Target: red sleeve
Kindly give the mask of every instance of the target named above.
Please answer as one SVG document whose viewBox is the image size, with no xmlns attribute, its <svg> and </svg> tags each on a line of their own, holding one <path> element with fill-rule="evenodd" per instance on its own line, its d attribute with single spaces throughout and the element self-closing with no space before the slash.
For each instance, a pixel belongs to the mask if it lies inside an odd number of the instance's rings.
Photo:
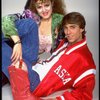
<svg viewBox="0 0 100 100">
<path fill-rule="evenodd" d="M 88 78 L 84 79 L 76 85 L 74 89 L 70 92 L 66 91 L 67 92 L 63 92 L 65 93 L 61 96 L 55 98 L 58 100 L 92 100 L 93 98 L 93 93 L 95 82 L 95 76 L 94 75 L 90 75 Z"/>
</svg>

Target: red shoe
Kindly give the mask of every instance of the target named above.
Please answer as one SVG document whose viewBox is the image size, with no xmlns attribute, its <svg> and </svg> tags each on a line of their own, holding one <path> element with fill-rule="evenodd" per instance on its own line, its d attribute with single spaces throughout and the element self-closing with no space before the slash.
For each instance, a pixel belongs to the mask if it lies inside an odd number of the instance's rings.
<svg viewBox="0 0 100 100">
<path fill-rule="evenodd" d="M 30 89 L 30 84 L 28 78 L 28 72 L 26 72 L 23 70 L 19 68 L 15 68 L 14 66 L 10 66 L 8 69 L 10 76 L 10 82 L 13 96 L 14 100 L 40 100 L 40 99 L 31 94 Z"/>
</svg>

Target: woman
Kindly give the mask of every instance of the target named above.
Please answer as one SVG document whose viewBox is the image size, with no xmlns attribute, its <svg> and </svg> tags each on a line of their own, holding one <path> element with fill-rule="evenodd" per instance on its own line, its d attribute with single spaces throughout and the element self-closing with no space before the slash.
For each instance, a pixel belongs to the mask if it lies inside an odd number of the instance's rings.
<svg viewBox="0 0 100 100">
<path fill-rule="evenodd" d="M 57 37 L 57 31 L 56 29 L 57 27 L 60 23 L 63 17 L 64 14 L 65 16 L 65 10 L 64 12 L 65 7 L 62 0 L 32 0 L 31 2 L 31 6 L 30 4 L 29 9 L 31 9 L 31 11 L 32 11 L 39 14 L 41 20 L 39 26 L 39 32 L 40 46 L 39 45 L 40 49 L 40 53 L 45 51 L 48 52 L 51 50 L 52 47 L 52 51 L 55 47 L 55 41 Z"/>
<path fill-rule="evenodd" d="M 22 15 L 18 14 L 14 14 L 3 17 L 2 24 L 2 29 L 4 36 L 3 38 L 10 38 L 8 39 L 12 38 L 12 40 L 16 42 L 17 41 L 21 42 L 20 41 L 20 39 L 21 39 L 19 35 L 17 27 L 14 26 L 16 26 L 15 23 L 17 21 L 20 19 L 31 18 L 37 22 L 39 29 L 38 27 L 39 37 L 39 54 L 41 54 L 45 52 L 50 52 L 54 51 L 54 50 L 56 47 L 56 40 L 58 32 L 57 28 L 59 25 L 63 17 L 64 14 L 65 16 L 65 7 L 63 3 L 65 3 L 61 0 L 31 0 L 31 1 L 29 0 L 26 5 L 25 8 L 26 9 L 23 13 Z M 15 64 L 18 60 L 22 58 L 22 47 L 21 49 L 22 44 L 20 43 L 17 47 L 13 49 L 13 53 L 11 57 L 12 63 Z M 1 67 L 4 69 L 5 69 L 5 66 L 4 66 Z M 35 50 L 34 49 L 32 50 L 31 51 L 31 52 Z M 8 64 L 6 66 L 10 66 Z M 33 44 L 34 46 L 34 41 Z M 32 61 L 31 64 L 33 63 Z M 21 20 L 20 21 L 21 23 Z M 20 50 L 17 50 L 18 49 Z M 6 72 L 5 73 L 6 75 Z"/>
<path fill-rule="evenodd" d="M 35 19 L 36 21 L 39 25 L 39 37 L 40 43 L 39 41 L 40 45 L 39 46 L 40 50 L 39 48 L 39 53 L 42 53 L 46 51 L 46 52 L 50 52 L 50 51 L 52 47 L 52 51 L 55 47 L 55 41 L 57 37 L 57 33 L 56 35 L 57 31 L 56 28 L 61 21 L 66 12 L 65 11 L 65 5 L 62 3 L 64 3 L 63 0 L 30 0 L 26 3 L 25 8 L 26 10 L 24 11 L 22 15 L 18 14 L 17 15 L 17 16 L 14 15 L 16 14 L 12 15 L 6 16 L 6 18 L 4 17 L 3 21 L 5 21 L 5 23 L 9 23 L 8 22 L 13 23 L 12 28 L 13 26 L 14 30 L 16 30 L 18 29 L 15 29 L 14 21 L 16 20 L 16 17 L 20 18 L 20 19 L 23 18 L 29 18 L 27 17 Z M 7 17 L 11 20 L 7 22 Z M 4 26 L 5 28 L 3 30 L 5 31 L 7 27 L 6 27 L 5 26 L 7 25 Z M 15 34 L 18 32 L 14 31 L 13 31 L 13 35 L 15 32 Z M 9 27 L 8 25 L 8 28 L 10 28 L 9 30 L 11 30 L 10 25 Z M 6 31 L 5 34 L 7 33 Z M 10 32 L 9 35 L 11 34 Z M 37 16 L 38 15 L 40 16 Z"/>
</svg>

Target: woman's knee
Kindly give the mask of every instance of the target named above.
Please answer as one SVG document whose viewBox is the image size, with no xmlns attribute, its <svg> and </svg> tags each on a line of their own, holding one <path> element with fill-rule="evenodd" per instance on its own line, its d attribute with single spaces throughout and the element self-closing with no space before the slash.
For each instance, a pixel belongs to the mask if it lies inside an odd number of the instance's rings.
<svg viewBox="0 0 100 100">
<path fill-rule="evenodd" d="M 33 31 L 34 34 L 38 34 L 38 27 L 36 23 L 33 19 L 30 18 L 18 20 L 15 22 L 16 26 L 16 27 L 18 31 L 19 36 L 24 36 L 22 35 L 29 34 L 31 30 L 32 31 Z"/>
</svg>

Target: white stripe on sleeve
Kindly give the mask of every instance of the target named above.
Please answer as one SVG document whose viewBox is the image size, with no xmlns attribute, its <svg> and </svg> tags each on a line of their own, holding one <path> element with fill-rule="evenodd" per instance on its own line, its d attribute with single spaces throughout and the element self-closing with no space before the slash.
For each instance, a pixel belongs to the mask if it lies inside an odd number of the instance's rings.
<svg viewBox="0 0 100 100">
<path fill-rule="evenodd" d="M 96 70 L 94 69 L 90 69 L 86 71 L 75 80 L 73 85 L 74 87 L 76 83 L 77 83 L 85 77 L 91 74 L 96 74 Z"/>
</svg>

